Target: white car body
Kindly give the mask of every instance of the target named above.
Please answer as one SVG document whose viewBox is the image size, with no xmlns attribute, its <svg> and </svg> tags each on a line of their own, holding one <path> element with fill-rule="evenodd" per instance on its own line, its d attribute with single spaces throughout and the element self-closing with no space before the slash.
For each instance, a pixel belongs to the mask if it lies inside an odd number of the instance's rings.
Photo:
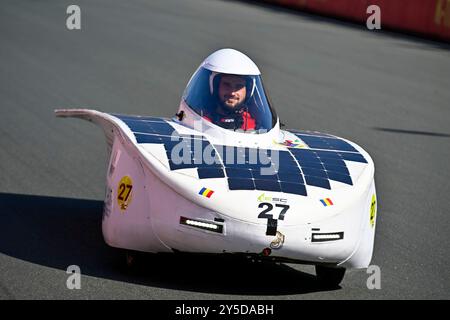
<svg viewBox="0 0 450 320">
<path fill-rule="evenodd" d="M 353 142 L 340 138 L 315 132 L 291 132 L 280 129 L 279 122 L 267 133 L 253 134 L 230 131 L 219 127 L 203 119 L 181 102 L 179 111 L 185 111 L 182 119 L 167 119 L 131 116 L 119 116 L 86 109 L 55 110 L 57 117 L 76 117 L 91 121 L 100 126 L 105 134 L 110 155 L 102 228 L 105 242 L 113 247 L 149 252 L 233 253 L 264 256 L 268 259 L 347 268 L 366 268 L 370 263 L 373 251 L 376 220 L 376 201 L 374 175 L 374 164 L 369 154 Z M 329 155 L 339 163 L 337 170 L 348 170 L 350 181 L 338 182 L 344 175 L 334 174 L 335 179 L 328 179 L 329 189 L 304 182 L 305 194 L 265 190 L 236 190 L 230 187 L 236 181 L 257 184 L 254 180 L 232 180 L 223 169 L 224 177 L 200 177 L 198 167 L 188 165 L 186 168 L 171 166 L 167 146 L 150 140 L 160 137 L 169 138 L 167 128 L 171 128 L 180 135 L 194 136 L 193 144 L 201 136 L 215 148 L 220 145 L 235 147 L 239 150 L 260 148 L 282 152 L 284 158 L 292 156 L 305 180 L 307 171 L 298 160 L 299 155 Z M 333 161 L 328 162 L 319 157 L 325 163 L 314 163 L 333 169 Z M 346 151 L 333 149 L 333 143 L 343 147 Z M 326 146 L 325 150 L 316 147 L 322 143 Z M 216 171 L 212 170 L 202 170 L 203 174 Z M 285 165 L 280 161 L 280 169 Z M 279 180 L 275 185 L 282 185 Z"/>
</svg>

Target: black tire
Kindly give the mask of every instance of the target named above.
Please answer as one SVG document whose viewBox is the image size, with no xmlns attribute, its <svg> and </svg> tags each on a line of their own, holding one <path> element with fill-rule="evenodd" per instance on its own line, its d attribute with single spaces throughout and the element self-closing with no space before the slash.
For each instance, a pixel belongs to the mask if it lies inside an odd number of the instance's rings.
<svg viewBox="0 0 450 320">
<path fill-rule="evenodd" d="M 317 278 L 321 286 L 328 288 L 337 288 L 343 279 L 346 271 L 346 268 L 330 267 L 320 265 L 316 265 L 315 267 L 316 273 Z"/>
</svg>

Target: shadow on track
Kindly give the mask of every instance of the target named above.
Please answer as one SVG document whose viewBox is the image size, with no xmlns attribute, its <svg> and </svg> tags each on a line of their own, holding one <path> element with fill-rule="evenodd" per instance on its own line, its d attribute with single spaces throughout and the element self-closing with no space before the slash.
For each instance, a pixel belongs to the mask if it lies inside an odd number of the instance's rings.
<svg viewBox="0 0 450 320">
<path fill-rule="evenodd" d="M 131 273 L 125 266 L 125 259 L 122 250 L 115 249 L 106 245 L 102 237 L 101 229 L 102 209 L 102 201 L 0 193 L 0 252 L 6 255 L 33 263 L 63 270 L 74 264 L 80 266 L 81 274 L 149 286 L 207 293 L 250 295 L 284 295 L 323 291 L 319 286 L 315 276 L 296 270 L 284 264 L 261 263 L 229 257 L 191 257 L 147 254 L 140 256 L 140 264 Z"/>
<path fill-rule="evenodd" d="M 375 130 L 380 131 L 394 133 L 407 134 L 420 135 L 438 137 L 442 137 L 449 138 L 450 134 L 444 133 L 432 132 L 424 131 L 410 130 L 398 129 L 390 128 L 374 127 Z"/>
</svg>

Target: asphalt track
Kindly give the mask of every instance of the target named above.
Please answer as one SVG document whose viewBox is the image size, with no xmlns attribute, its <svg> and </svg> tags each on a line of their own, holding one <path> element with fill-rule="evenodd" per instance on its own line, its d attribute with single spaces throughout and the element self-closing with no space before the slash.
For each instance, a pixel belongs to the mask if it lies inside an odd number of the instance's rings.
<svg viewBox="0 0 450 320">
<path fill-rule="evenodd" d="M 450 53 L 449 46 L 386 32 L 371 32 L 360 26 L 255 4 L 231 1 L 182 0 L 158 1 L 77 1 L 82 11 L 82 30 L 69 32 L 66 28 L 66 8 L 72 1 L 29 1 L 3 0 L 0 13 L 0 299 L 84 299 L 88 298 L 141 299 L 450 299 L 450 293 L 450 182 Z M 107 157 L 104 137 L 98 128 L 79 120 L 54 118 L 54 108 L 87 107 L 110 112 L 164 116 L 173 116 L 188 78 L 205 56 L 221 47 L 232 47 L 243 51 L 256 61 L 263 73 L 266 86 L 281 119 L 289 127 L 329 132 L 357 142 L 371 154 L 375 162 L 379 205 L 375 249 L 372 263 L 381 267 L 381 290 L 368 290 L 366 270 L 349 271 L 339 289 L 324 290 L 317 287 L 312 268 L 298 265 L 265 265 L 232 261 L 165 258 L 145 260 L 138 271 L 129 274 L 120 264 L 121 253 L 103 244 L 100 226 Z M 81 266 L 82 290 L 68 290 L 66 268 L 74 264 Z"/>
</svg>

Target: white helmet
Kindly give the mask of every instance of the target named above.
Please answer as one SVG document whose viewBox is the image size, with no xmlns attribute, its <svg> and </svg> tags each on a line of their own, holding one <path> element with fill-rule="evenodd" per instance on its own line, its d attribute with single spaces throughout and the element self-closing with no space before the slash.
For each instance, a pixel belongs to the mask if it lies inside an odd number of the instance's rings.
<svg viewBox="0 0 450 320">
<path fill-rule="evenodd" d="M 232 49 L 221 49 L 209 55 L 202 63 L 201 67 L 218 73 L 222 73 L 240 75 L 260 75 L 260 71 L 256 65 L 249 57 L 242 53 L 236 50 Z"/>
<path fill-rule="evenodd" d="M 254 75 L 260 75 L 260 71 L 254 62 L 246 55 L 234 49 L 222 49 L 213 53 L 204 60 L 201 66 L 206 69 L 212 71 L 209 81 L 210 93 L 214 94 L 215 87 L 214 80 L 218 74 L 222 74 L 245 75 L 249 76 Z M 254 77 L 249 77 L 250 79 L 247 90 L 251 94 L 247 95 L 247 99 L 253 95 L 255 88 L 255 81 Z"/>
</svg>

